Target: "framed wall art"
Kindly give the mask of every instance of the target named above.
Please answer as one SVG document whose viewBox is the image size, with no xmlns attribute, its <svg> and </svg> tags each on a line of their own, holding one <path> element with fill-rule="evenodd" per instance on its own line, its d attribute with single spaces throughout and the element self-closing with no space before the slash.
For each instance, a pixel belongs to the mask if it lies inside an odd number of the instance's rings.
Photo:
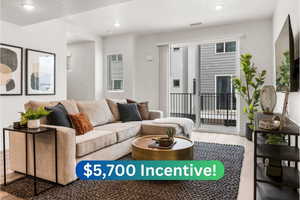
<svg viewBox="0 0 300 200">
<path fill-rule="evenodd" d="M 55 53 L 52 53 L 41 51 L 30 49 L 26 49 L 26 95 L 55 95 L 56 91 L 56 57 Z"/>
<path fill-rule="evenodd" d="M 21 47 L 6 44 L 0 43 L 0 96 L 17 96 L 17 95 L 21 96 L 23 93 L 22 89 L 23 89 L 22 83 L 23 63 L 23 48 Z"/>
</svg>

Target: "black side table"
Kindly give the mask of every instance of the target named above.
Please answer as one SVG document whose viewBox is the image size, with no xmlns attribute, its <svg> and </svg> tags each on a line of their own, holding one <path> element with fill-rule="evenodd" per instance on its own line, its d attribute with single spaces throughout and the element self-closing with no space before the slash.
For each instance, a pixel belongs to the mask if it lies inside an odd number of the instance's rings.
<svg viewBox="0 0 300 200">
<path fill-rule="evenodd" d="M 21 128 L 23 129 L 16 129 L 11 126 L 10 127 L 4 128 L 3 131 L 3 151 L 4 179 L 4 186 L 8 185 L 7 184 L 6 179 L 6 162 L 5 141 L 5 134 L 7 130 L 10 133 L 16 132 L 20 133 L 24 133 L 26 136 L 25 142 L 26 162 L 26 170 L 25 177 L 22 177 L 22 179 L 26 177 L 32 177 L 34 181 L 34 195 L 37 195 L 37 185 L 36 168 L 36 135 L 48 133 L 54 133 L 55 137 L 55 183 L 58 184 L 58 173 L 57 168 L 58 170 L 57 163 L 57 130 L 53 128 L 41 127 L 37 129 Z M 28 165 L 27 161 L 28 155 L 28 149 L 27 145 L 28 139 L 28 134 L 32 134 L 33 144 L 33 156 L 34 172 L 33 176 L 28 175 Z M 16 179 L 14 182 L 17 181 Z M 47 190 L 51 188 L 46 189 Z"/>
</svg>

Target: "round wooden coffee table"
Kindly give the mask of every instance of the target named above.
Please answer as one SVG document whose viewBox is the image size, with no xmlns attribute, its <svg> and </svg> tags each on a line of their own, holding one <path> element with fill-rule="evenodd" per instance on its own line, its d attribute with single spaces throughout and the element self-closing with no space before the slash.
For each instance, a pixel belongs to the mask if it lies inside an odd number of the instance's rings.
<svg viewBox="0 0 300 200">
<path fill-rule="evenodd" d="M 132 155 L 133 159 L 138 160 L 193 160 L 193 149 L 194 143 L 190 140 L 188 138 L 182 137 L 175 137 L 176 142 L 171 149 L 164 149 L 148 147 L 148 145 L 154 143 L 153 138 L 157 138 L 162 136 L 155 135 L 151 135 L 149 136 L 145 136 L 137 138 L 132 142 Z"/>
</svg>

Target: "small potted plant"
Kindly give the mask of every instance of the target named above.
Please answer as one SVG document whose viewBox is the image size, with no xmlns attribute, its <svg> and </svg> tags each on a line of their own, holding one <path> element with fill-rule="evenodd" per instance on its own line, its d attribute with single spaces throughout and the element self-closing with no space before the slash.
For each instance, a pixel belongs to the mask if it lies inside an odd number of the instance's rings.
<svg viewBox="0 0 300 200">
<path fill-rule="evenodd" d="M 25 112 L 22 112 L 21 115 L 21 125 L 23 125 L 27 124 L 27 127 L 33 129 L 40 128 L 40 120 L 41 118 L 50 114 L 50 111 L 48 111 L 43 107 L 39 107 L 39 108 L 35 110 L 31 109 L 29 109 Z"/>
<path fill-rule="evenodd" d="M 164 147 L 168 147 L 174 143 L 175 130 L 171 128 L 168 128 L 166 133 L 167 137 L 163 136 L 165 137 L 161 137 L 157 139 L 156 138 L 156 142 L 160 145 L 158 146 Z"/>
</svg>

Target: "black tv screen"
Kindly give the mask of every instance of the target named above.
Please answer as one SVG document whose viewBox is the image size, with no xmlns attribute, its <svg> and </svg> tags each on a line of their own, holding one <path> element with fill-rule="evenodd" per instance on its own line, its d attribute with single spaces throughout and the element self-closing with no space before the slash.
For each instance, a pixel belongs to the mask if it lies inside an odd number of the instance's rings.
<svg viewBox="0 0 300 200">
<path fill-rule="evenodd" d="M 278 38 L 275 45 L 276 72 L 276 85 L 277 91 L 286 91 L 293 92 L 298 91 L 299 83 L 298 73 L 298 68 L 295 67 L 294 38 L 291 23 L 290 16 L 288 16 L 285 22 Z"/>
</svg>

